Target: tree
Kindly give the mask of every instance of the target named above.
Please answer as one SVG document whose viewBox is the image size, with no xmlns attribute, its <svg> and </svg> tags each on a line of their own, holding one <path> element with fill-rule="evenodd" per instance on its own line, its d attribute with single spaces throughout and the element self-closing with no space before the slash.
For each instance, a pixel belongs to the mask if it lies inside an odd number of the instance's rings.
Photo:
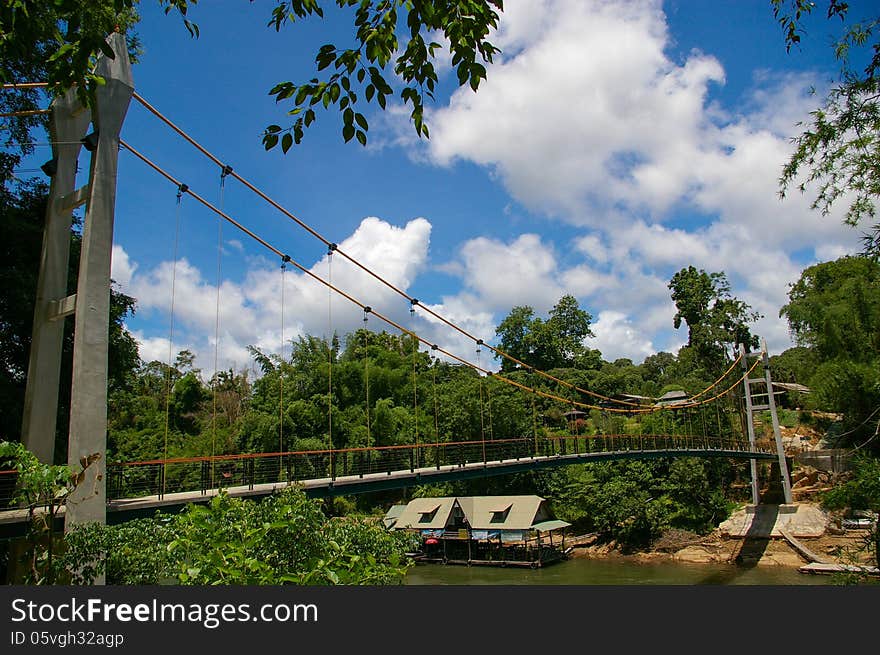
<svg viewBox="0 0 880 655">
<path fill-rule="evenodd" d="M 287 584 L 310 585 L 383 585 L 399 583 L 412 562 L 404 555 L 416 546 L 413 534 L 385 530 L 379 522 L 354 518 L 332 519 L 323 513 L 318 502 L 307 498 L 302 490 L 290 487 L 260 502 L 234 498 L 222 493 L 205 506 L 192 504 L 183 512 L 172 517 L 141 519 L 134 523 L 111 526 L 93 525 L 79 526 L 67 536 L 68 547 L 60 560 L 60 571 L 75 584 L 92 584 L 96 573 L 105 572 L 108 584 L 156 584 L 171 578 L 184 585 L 272 585 Z M 81 565 L 83 561 L 98 563 L 83 571 Z"/>
<path fill-rule="evenodd" d="M 704 365 L 711 369 L 717 367 L 725 358 L 725 349 L 728 344 L 743 345 L 749 350 L 758 347 L 758 337 L 752 334 L 747 324 L 758 319 L 762 316 L 753 311 L 749 305 L 731 295 L 729 282 L 724 272 L 708 273 L 691 265 L 674 274 L 668 285 L 672 292 L 671 297 L 677 308 L 673 321 L 674 328 L 679 329 L 683 320 L 687 323 L 689 332 L 688 347 L 694 350 Z"/>
<path fill-rule="evenodd" d="M 5 236 L 0 243 L 0 393 L 0 438 L 15 440 L 19 439 L 31 339 L 39 262 L 48 191 L 44 182 L 31 180 L 0 188 L 0 231 Z M 111 393 L 126 386 L 130 380 L 130 373 L 140 364 L 136 341 L 124 327 L 125 318 L 135 312 L 135 299 L 111 288 L 108 385 Z M 56 453 L 61 457 L 66 451 L 66 439 L 70 394 L 69 385 L 62 384 L 59 399 L 59 414 Z M 74 220 L 71 236 L 71 251 L 68 276 L 68 291 L 75 292 L 81 242 L 79 220 Z M 71 375 L 73 342 L 72 325 L 69 320 L 63 343 L 61 380 L 69 380 Z"/>
<path fill-rule="evenodd" d="M 303 138 L 304 132 L 316 119 L 315 109 L 337 107 L 342 119 L 342 136 L 347 143 L 354 137 L 365 146 L 369 124 L 361 112 L 354 110 L 360 100 L 376 104 L 384 110 L 397 85 L 400 102 L 411 107 L 410 118 L 418 135 L 428 138 L 429 131 L 424 119 L 425 99 L 433 99 L 438 81 L 435 63 L 448 48 L 459 86 L 469 85 L 475 92 L 486 77 L 486 66 L 499 51 L 486 37 L 497 27 L 503 0 L 335 0 L 337 11 L 353 13 L 354 43 L 347 48 L 325 43 L 315 55 L 316 76 L 307 82 L 282 81 L 269 90 L 277 102 L 292 101 L 294 107 L 287 113 L 295 118 L 292 126 L 269 125 L 264 132 L 263 143 L 267 151 L 280 143 L 284 152 Z M 137 23 L 137 0 L 60 0 L 51 4 L 35 0 L 5 1 L 0 10 L 0 54 L 3 82 L 25 81 L 22 76 L 44 74 L 54 92 L 62 92 L 74 86 L 82 91 L 82 99 L 87 102 L 90 89 L 102 81 L 91 72 L 92 61 L 100 52 L 113 57 L 104 40 L 114 29 L 126 30 Z M 267 25 L 277 30 L 315 17 L 324 18 L 324 10 L 318 0 L 284 0 L 276 3 Z M 166 13 L 177 12 L 192 36 L 197 37 L 200 29 L 186 17 L 189 8 L 198 0 L 159 0 Z M 34 104 L 36 96 L 19 96 L 20 102 Z M 445 46 L 431 39 L 445 41 Z"/>
<path fill-rule="evenodd" d="M 786 317 L 796 342 L 812 351 L 818 364 L 811 369 L 811 378 L 807 383 L 820 403 L 828 409 L 844 412 L 852 441 L 871 431 L 871 425 L 865 422 L 880 404 L 880 264 L 865 257 L 844 257 L 837 260 L 814 265 L 804 270 L 799 279 L 789 290 L 789 303 L 781 308 L 780 315 Z"/>
<path fill-rule="evenodd" d="M 518 306 L 513 308 L 508 316 L 503 319 L 496 329 L 496 335 L 500 337 L 499 349 L 532 367 L 542 370 L 575 366 L 578 362 L 587 360 L 590 351 L 583 342 L 587 337 L 594 336 L 590 329 L 591 315 L 580 308 L 576 299 L 570 295 L 564 295 L 552 309 L 546 321 L 534 316 L 534 309 L 528 306 Z M 507 358 L 502 358 L 502 371 L 514 371 L 518 365 Z"/>
<path fill-rule="evenodd" d="M 846 482 L 832 489 L 823 496 L 822 503 L 826 508 L 839 510 L 848 509 L 870 510 L 875 513 L 880 513 L 880 460 L 862 455 L 856 458 L 853 464 L 851 476 Z M 880 519 L 874 523 L 868 542 L 872 542 L 875 560 L 875 565 L 880 566 Z"/>
<path fill-rule="evenodd" d="M 818 183 L 818 192 L 811 206 L 827 215 L 834 204 L 846 195 L 852 197 L 844 221 L 854 227 L 864 220 L 873 220 L 876 214 L 876 199 L 880 193 L 880 81 L 877 76 L 880 65 L 880 16 L 865 21 L 847 25 L 843 36 L 834 45 L 835 55 L 841 65 L 840 80 L 829 90 L 822 106 L 811 113 L 811 125 L 793 140 L 796 149 L 783 169 L 780 181 L 780 193 L 783 197 L 793 184 L 803 193 L 811 183 Z M 806 0 L 772 0 L 774 15 L 783 27 L 787 51 L 801 42 L 803 20 L 816 8 L 816 3 Z M 876 258 L 880 255 L 880 223 L 874 223 L 864 240 L 865 252 Z M 848 3 L 837 0 L 828 0 L 827 17 L 845 22 L 849 14 Z M 852 61 L 867 55 L 867 62 L 860 71 Z M 806 180 L 796 182 L 803 173 Z"/>
</svg>

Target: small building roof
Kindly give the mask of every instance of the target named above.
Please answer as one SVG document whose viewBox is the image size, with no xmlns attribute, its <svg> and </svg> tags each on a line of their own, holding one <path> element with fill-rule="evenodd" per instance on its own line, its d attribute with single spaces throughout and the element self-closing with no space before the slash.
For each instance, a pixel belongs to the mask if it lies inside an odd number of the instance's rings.
<svg viewBox="0 0 880 655">
<path fill-rule="evenodd" d="M 394 525 L 395 528 L 440 529 L 444 528 L 448 522 L 450 513 L 456 501 L 455 497 L 428 497 L 413 499 L 405 506 L 399 515 Z"/>
<path fill-rule="evenodd" d="M 570 526 L 570 523 L 560 520 L 548 520 L 532 525 L 531 528 L 539 532 L 548 532 L 553 530 L 562 529 Z"/>
<path fill-rule="evenodd" d="M 788 391 L 792 391 L 807 394 L 805 393 L 810 393 L 811 390 L 807 387 L 801 384 L 793 383 L 772 382 L 773 386 L 779 388 L 784 389 Z"/>
<path fill-rule="evenodd" d="M 525 530 L 530 528 L 536 520 L 540 509 L 545 500 L 539 496 L 531 495 L 522 496 L 500 496 L 460 497 L 458 501 L 472 529 L 482 530 L 489 529 L 512 530 Z"/>
<path fill-rule="evenodd" d="M 687 402 L 688 396 L 686 392 L 678 390 L 673 390 L 666 393 L 657 400 L 655 406 L 663 406 L 681 404 Z"/>
<path fill-rule="evenodd" d="M 402 513 L 406 509 L 407 505 L 393 505 L 386 513 L 383 519 L 384 526 L 389 529 L 394 527 Z"/>
</svg>

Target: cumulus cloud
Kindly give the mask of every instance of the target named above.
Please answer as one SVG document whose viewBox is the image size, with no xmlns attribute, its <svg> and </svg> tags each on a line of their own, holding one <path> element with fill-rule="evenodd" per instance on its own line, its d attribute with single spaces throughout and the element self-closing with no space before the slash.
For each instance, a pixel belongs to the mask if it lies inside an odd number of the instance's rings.
<svg viewBox="0 0 880 655">
<path fill-rule="evenodd" d="M 583 2 L 579 0 L 560 0 L 529 7 L 513 2 L 506 7 L 499 36 L 500 47 L 512 46 L 515 53 L 493 66 L 489 78 L 475 95 L 468 88 L 455 92 L 448 106 L 433 113 L 430 152 L 436 164 L 447 165 L 461 158 L 491 167 L 501 178 L 512 195 L 528 207 L 588 223 L 604 219 L 604 213 L 622 199 L 656 208 L 666 207 L 687 189 L 690 161 L 701 148 L 697 126 L 704 124 L 703 105 L 709 83 L 724 81 L 723 67 L 713 58 L 694 51 L 680 67 L 669 61 L 663 51 L 669 37 L 659 2 Z"/>
<path fill-rule="evenodd" d="M 694 51 L 675 57 L 661 1 L 544 0 L 507 3 L 494 41 L 505 52 L 476 94 L 463 87 L 428 118 L 434 132 L 422 155 L 438 166 L 453 166 L 459 160 L 483 165 L 523 206 L 585 229 L 572 243 L 585 260 L 559 268 L 552 238 L 526 234 L 506 243 L 483 237 L 463 242 L 459 261 L 448 267 L 468 288 L 467 299 L 503 311 L 522 303 L 545 310 L 562 293 L 571 293 L 604 318 L 605 349 L 619 353 L 624 343 L 636 360 L 648 343 L 681 343 L 671 328 L 673 312 L 667 282 L 675 271 L 687 265 L 728 274 L 735 293 L 764 315 L 756 328 L 776 352 L 790 346 L 787 327 L 777 314 L 789 287 L 805 264 L 804 252 L 821 261 L 854 250 L 859 235 L 841 225 L 839 214 L 823 216 L 809 208 L 810 197 L 796 192 L 781 200 L 777 180 L 792 148 L 789 139 L 817 102 L 809 88 L 820 85 L 813 75 L 758 70 L 738 105 L 726 107 L 709 98 L 714 87 L 726 84 L 724 66 L 709 52 Z"/>
<path fill-rule="evenodd" d="M 166 361 L 168 357 L 173 286 L 174 353 L 187 347 L 197 354 L 196 364 L 209 376 L 213 372 L 215 355 L 220 368 L 247 366 L 251 360 L 246 346 L 253 345 L 268 352 L 281 353 L 281 322 L 282 272 L 266 263 L 252 265 L 241 280 L 223 279 L 218 293 L 216 281 L 207 279 L 199 269 L 186 259 L 161 262 L 152 269 L 140 272 L 121 246 L 116 246 L 117 257 L 126 292 L 137 298 L 140 312 L 157 315 L 161 320 L 168 321 L 165 336 L 136 331 L 142 359 Z M 352 235 L 339 244 L 340 249 L 398 288 L 406 290 L 426 264 L 431 227 L 427 220 L 419 217 L 398 228 L 373 216 L 364 219 Z M 303 334 L 328 335 L 331 329 L 341 335 L 362 326 L 362 310 L 310 276 L 290 266 L 284 273 L 284 337 L 286 341 Z M 345 259 L 338 253 L 331 257 L 326 255 L 309 267 L 309 272 L 399 323 L 407 321 L 409 304 L 392 290 Z M 371 329 L 393 329 L 375 318 Z"/>
<path fill-rule="evenodd" d="M 111 277 L 121 288 L 125 288 L 129 286 L 131 279 L 137 267 L 136 263 L 132 262 L 127 252 L 120 245 L 113 245 L 111 253 Z"/>
<path fill-rule="evenodd" d="M 606 360 L 613 361 L 619 358 L 628 358 L 637 363 L 643 360 L 647 356 L 655 352 L 652 342 L 637 326 L 622 313 L 614 311 L 601 311 L 592 328 L 595 338 L 587 338 L 587 343 L 590 347 L 599 349 Z"/>
</svg>

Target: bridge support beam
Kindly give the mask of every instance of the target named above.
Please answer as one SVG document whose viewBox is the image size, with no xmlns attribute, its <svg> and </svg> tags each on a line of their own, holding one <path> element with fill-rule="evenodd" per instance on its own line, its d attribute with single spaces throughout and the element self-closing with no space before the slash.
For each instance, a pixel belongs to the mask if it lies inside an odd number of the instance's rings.
<svg viewBox="0 0 880 655">
<path fill-rule="evenodd" d="M 766 341 L 762 342 L 763 350 L 763 363 L 768 400 L 769 407 L 774 436 L 785 503 L 792 504 L 793 500 L 789 473 L 783 445 L 772 383 L 768 352 L 767 351 Z"/>
<path fill-rule="evenodd" d="M 91 120 L 90 112 L 81 105 L 73 89 L 63 96 L 55 99 L 52 104 L 50 134 L 55 172 L 51 178 L 41 254 L 22 422 L 22 444 L 44 464 L 54 464 L 58 397 L 65 322 L 55 308 L 67 298 L 67 291 L 73 205 L 64 199 L 75 193 L 76 169 L 81 143 Z"/>
<path fill-rule="evenodd" d="M 749 382 L 748 374 L 749 368 L 746 356 L 744 345 L 740 344 L 739 349 L 742 364 L 744 392 L 744 399 L 746 411 L 745 416 L 750 449 L 756 451 L 756 443 L 754 425 L 752 395 Z M 760 501 L 760 497 L 758 480 L 757 463 L 757 459 L 750 459 L 751 488 L 752 494 L 752 505 L 758 505 Z"/>
<path fill-rule="evenodd" d="M 133 92 L 131 68 L 125 38 L 116 32 L 107 39 L 115 54 L 115 58 L 100 57 L 96 72 L 107 80 L 105 84 L 97 87 L 94 122 L 97 138 L 91 161 L 89 190 L 83 235 L 76 300 L 71 411 L 68 456 L 68 465 L 76 470 L 85 465 L 83 478 L 66 502 L 65 530 L 70 530 L 74 525 L 91 522 L 106 523 L 106 475 L 107 395 L 111 256 L 116 193 L 116 181 L 120 132 Z"/>
</svg>

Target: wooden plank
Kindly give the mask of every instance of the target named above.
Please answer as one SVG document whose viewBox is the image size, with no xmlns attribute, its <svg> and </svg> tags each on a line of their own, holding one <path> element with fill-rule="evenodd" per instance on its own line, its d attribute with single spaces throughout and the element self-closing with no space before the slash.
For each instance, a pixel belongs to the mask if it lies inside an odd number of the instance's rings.
<svg viewBox="0 0 880 655">
<path fill-rule="evenodd" d="M 789 533 L 785 530 L 780 528 L 779 533 L 803 556 L 812 563 L 828 564 L 827 560 L 824 559 L 811 551 Z"/>
<path fill-rule="evenodd" d="M 822 574 L 844 573 L 848 572 L 865 574 L 871 576 L 880 576 L 880 569 L 875 567 L 812 562 L 801 567 L 798 570 L 803 573 Z"/>
</svg>

